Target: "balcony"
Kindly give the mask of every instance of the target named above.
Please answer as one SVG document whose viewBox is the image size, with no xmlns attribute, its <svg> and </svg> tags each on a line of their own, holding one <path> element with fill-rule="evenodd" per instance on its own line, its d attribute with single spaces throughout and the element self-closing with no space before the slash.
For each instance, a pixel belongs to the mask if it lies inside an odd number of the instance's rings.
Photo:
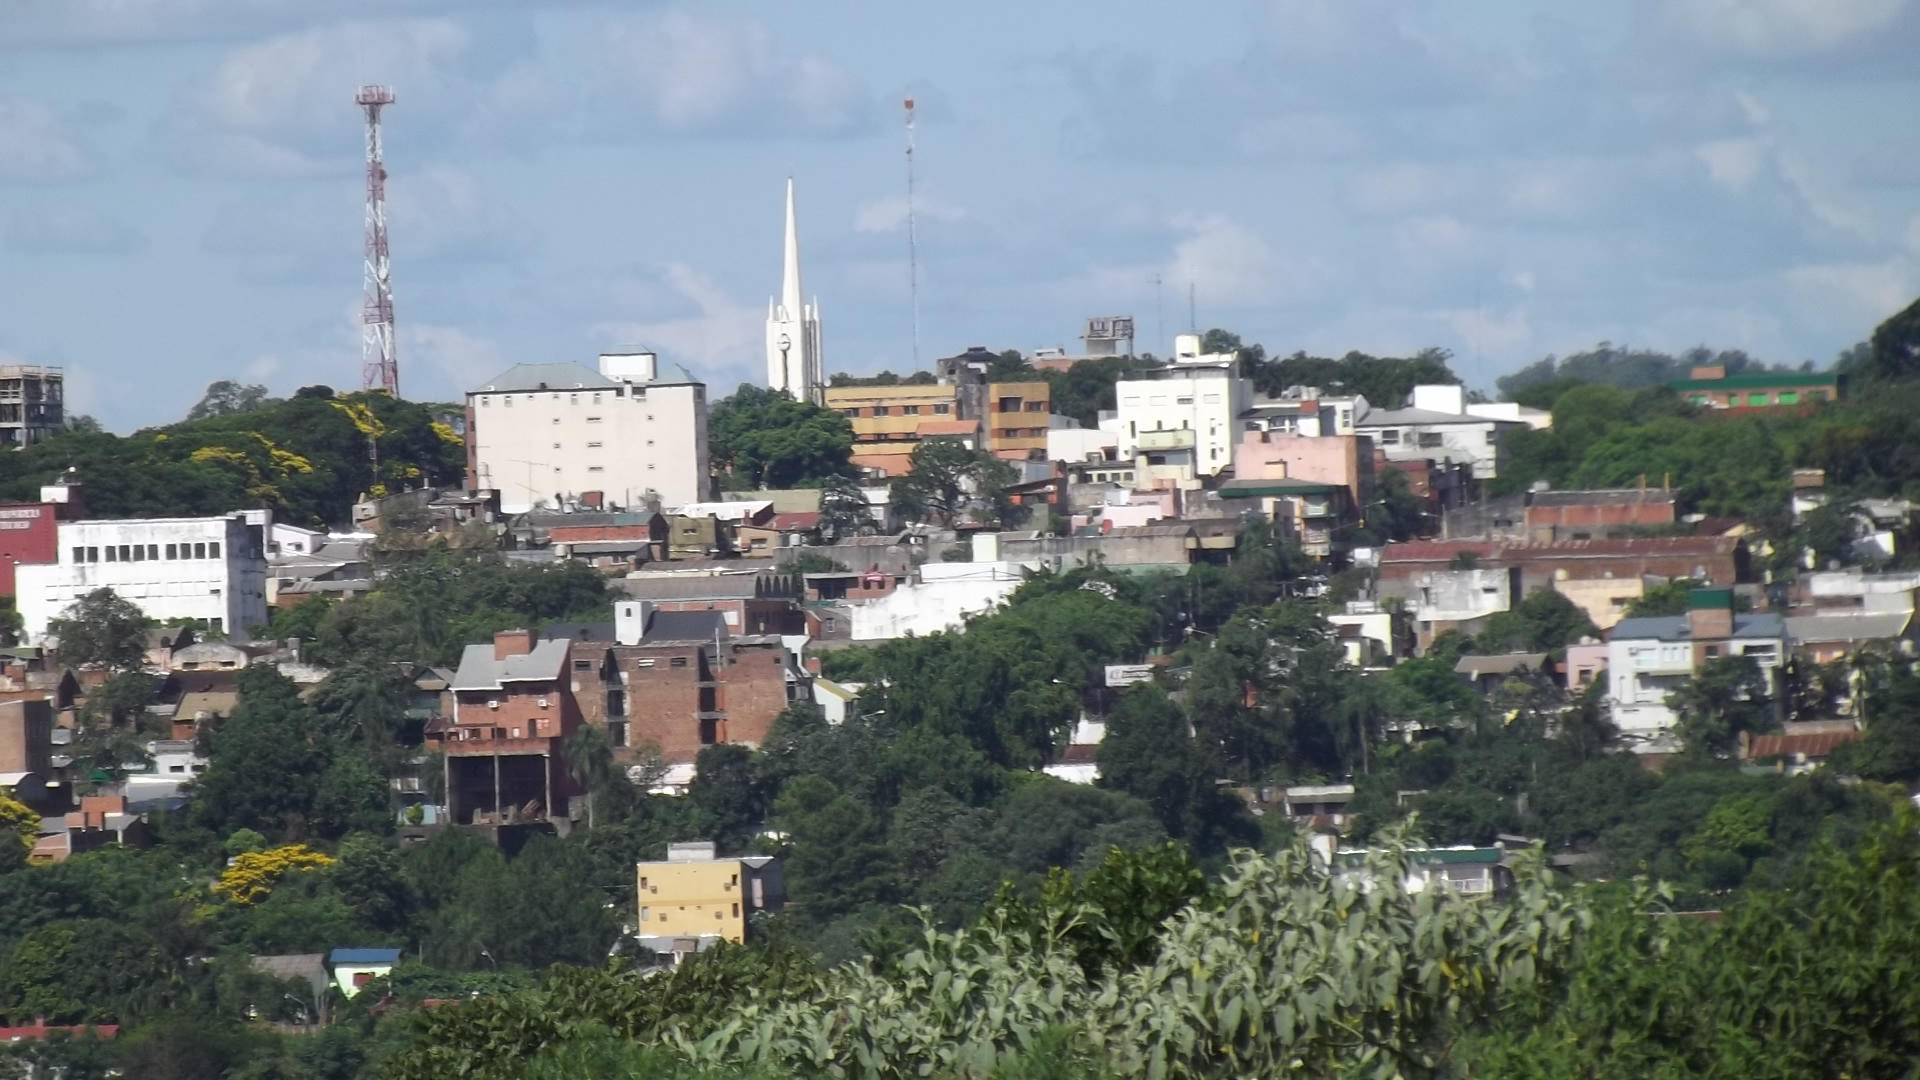
<svg viewBox="0 0 1920 1080">
<path fill-rule="evenodd" d="M 1136 438 L 1136 445 L 1140 451 L 1157 451 L 1190 450 L 1196 446 L 1195 433 L 1192 429 L 1174 429 L 1172 430 L 1146 431 L 1140 432 Z"/>
</svg>

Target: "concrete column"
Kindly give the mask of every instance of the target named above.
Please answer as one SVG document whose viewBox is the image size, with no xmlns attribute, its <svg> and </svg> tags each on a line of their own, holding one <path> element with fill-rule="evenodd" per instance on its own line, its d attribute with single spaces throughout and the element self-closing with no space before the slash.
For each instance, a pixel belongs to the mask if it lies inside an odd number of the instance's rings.
<svg viewBox="0 0 1920 1080">
<path fill-rule="evenodd" d="M 552 759 L 550 753 L 542 753 L 545 788 L 544 809 L 550 821 L 555 818 L 554 808 L 552 802 Z"/>
</svg>

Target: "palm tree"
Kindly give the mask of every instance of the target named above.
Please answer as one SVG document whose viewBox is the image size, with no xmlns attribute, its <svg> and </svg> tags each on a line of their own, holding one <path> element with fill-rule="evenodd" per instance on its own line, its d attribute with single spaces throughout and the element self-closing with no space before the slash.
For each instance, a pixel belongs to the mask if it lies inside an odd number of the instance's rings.
<svg viewBox="0 0 1920 1080">
<path fill-rule="evenodd" d="M 587 792 L 590 830 L 596 823 L 595 803 L 597 794 L 606 788 L 615 776 L 614 749 L 612 741 L 605 727 L 595 724 L 584 724 L 564 740 L 562 750 L 568 772 Z"/>
</svg>

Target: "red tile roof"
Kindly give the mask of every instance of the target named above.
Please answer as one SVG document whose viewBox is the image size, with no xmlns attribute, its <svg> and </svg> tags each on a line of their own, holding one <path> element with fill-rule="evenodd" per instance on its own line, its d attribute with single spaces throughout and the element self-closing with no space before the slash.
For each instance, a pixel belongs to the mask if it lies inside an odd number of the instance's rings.
<svg viewBox="0 0 1920 1080">
<path fill-rule="evenodd" d="M 1536 543 L 1452 540 L 1414 541 L 1387 545 L 1382 554 L 1382 563 L 1437 562 L 1449 561 L 1462 553 L 1469 553 L 1486 560 L 1512 560 L 1561 557 L 1702 556 L 1731 554 L 1738 542 L 1735 538 L 1716 536 L 1681 536 L 1677 537 L 1594 539 Z"/>
<path fill-rule="evenodd" d="M 817 527 L 821 515 L 817 510 L 812 512 L 793 512 L 777 514 L 767 523 L 767 527 L 782 531 L 806 531 Z"/>
</svg>

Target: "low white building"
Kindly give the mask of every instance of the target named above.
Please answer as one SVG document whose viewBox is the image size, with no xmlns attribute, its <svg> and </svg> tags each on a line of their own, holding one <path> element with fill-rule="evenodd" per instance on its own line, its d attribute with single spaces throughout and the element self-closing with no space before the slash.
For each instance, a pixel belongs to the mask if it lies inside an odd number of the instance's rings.
<svg viewBox="0 0 1920 1080">
<path fill-rule="evenodd" d="M 1507 432 L 1533 425 L 1530 419 L 1506 419 L 1497 408 L 1494 415 L 1481 415 L 1469 410 L 1483 408 L 1466 404 L 1464 388 L 1456 385 L 1415 386 L 1411 405 L 1403 409 L 1370 408 L 1355 422 L 1356 433 L 1371 437 L 1376 448 L 1390 461 L 1434 460 L 1469 465 L 1476 480 L 1488 480 L 1498 477 L 1502 440 Z"/>
<path fill-rule="evenodd" d="M 20 565 L 16 572 L 17 604 L 27 635 L 34 641 L 46 633 L 48 624 L 80 598 L 103 587 L 136 604 L 149 617 L 163 624 L 184 618 L 203 629 L 245 638 L 250 628 L 267 623 L 265 542 L 272 521 L 267 511 L 242 511 L 219 517 L 77 521 L 59 524 L 58 562 Z"/>
<path fill-rule="evenodd" d="M 987 612 L 1011 595 L 1025 579 L 1025 567 L 1021 563 L 998 561 L 971 562 L 929 562 L 918 568 L 918 581 L 904 585 L 884 597 L 850 606 L 851 636 L 854 641 L 890 640 L 911 634 L 922 636 L 960 628 L 967 616 Z"/>
<path fill-rule="evenodd" d="M 1369 669 L 1390 667 L 1396 662 L 1398 650 L 1394 625 L 1395 615 L 1372 601 L 1348 601 L 1343 613 L 1326 615 L 1326 619 L 1334 628 L 1343 650 L 1345 662 L 1354 668 Z"/>
<path fill-rule="evenodd" d="M 707 406 L 704 384 L 691 378 L 660 380 L 654 353 L 602 354 L 597 371 L 575 363 L 517 365 L 467 396 L 470 489 L 498 489 L 502 513 L 521 514 L 540 504 L 555 508 L 597 491 L 603 504 L 636 509 L 652 494 L 665 506 L 698 502 L 709 493 Z"/>
</svg>

